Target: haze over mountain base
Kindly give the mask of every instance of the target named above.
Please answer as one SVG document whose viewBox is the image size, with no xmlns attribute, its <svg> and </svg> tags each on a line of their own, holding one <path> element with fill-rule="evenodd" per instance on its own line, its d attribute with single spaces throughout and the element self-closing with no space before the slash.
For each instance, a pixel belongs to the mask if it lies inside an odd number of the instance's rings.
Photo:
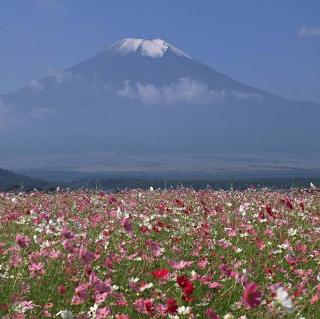
<svg viewBox="0 0 320 319">
<path fill-rule="evenodd" d="M 93 153 L 72 153 L 36 156 L 0 156 L 0 166 L 14 171 L 46 180 L 57 181 L 69 181 L 81 178 L 92 179 L 102 177 L 112 177 L 119 178 L 123 177 L 152 178 L 174 178 L 219 179 L 232 178 L 236 179 L 243 178 L 280 178 L 301 177 L 305 178 L 320 177 L 320 157 L 317 153 L 306 155 L 292 155 L 276 153 L 268 154 L 223 154 L 217 155 L 169 154 L 101 152 Z"/>
</svg>

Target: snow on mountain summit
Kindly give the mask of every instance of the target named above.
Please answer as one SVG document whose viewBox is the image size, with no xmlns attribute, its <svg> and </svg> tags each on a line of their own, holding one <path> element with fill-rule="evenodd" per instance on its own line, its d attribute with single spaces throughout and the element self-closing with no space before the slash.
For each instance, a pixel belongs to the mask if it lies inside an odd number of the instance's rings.
<svg viewBox="0 0 320 319">
<path fill-rule="evenodd" d="M 169 50 L 175 54 L 179 56 L 190 58 L 188 55 L 183 52 L 172 45 L 161 39 L 152 39 L 148 40 L 144 39 L 126 38 L 115 43 L 111 48 L 114 52 L 119 53 L 124 55 L 132 53 L 138 53 L 144 56 L 154 58 L 161 58 Z"/>
</svg>

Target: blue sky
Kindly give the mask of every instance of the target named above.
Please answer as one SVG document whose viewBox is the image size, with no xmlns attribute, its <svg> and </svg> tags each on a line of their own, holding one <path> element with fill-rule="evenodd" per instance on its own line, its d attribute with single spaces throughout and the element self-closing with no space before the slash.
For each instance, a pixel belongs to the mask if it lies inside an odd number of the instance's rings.
<svg viewBox="0 0 320 319">
<path fill-rule="evenodd" d="M 164 0 L 158 1 L 146 0 L 0 0 L 0 93 L 10 92 L 40 78 L 69 66 L 92 55 L 123 37 L 163 38 L 197 59 L 207 64 L 216 70 L 261 89 L 292 99 L 302 99 L 320 102 L 320 0 L 270 0 L 266 1 L 248 0 Z"/>
</svg>

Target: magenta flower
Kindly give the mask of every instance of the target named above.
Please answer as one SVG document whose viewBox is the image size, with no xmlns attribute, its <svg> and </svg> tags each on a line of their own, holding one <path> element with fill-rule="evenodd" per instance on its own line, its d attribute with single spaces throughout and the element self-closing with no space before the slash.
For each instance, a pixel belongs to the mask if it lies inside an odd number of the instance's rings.
<svg viewBox="0 0 320 319">
<path fill-rule="evenodd" d="M 210 308 L 209 307 L 206 311 L 206 316 L 210 319 L 220 319 L 220 317 Z"/>
<path fill-rule="evenodd" d="M 17 235 L 15 240 L 19 247 L 22 248 L 27 248 L 30 244 L 31 241 L 30 238 L 24 235 L 19 234 Z"/>
<path fill-rule="evenodd" d="M 262 294 L 260 290 L 258 289 L 258 285 L 255 283 L 248 283 L 244 288 L 242 299 L 243 304 L 248 308 L 254 308 L 260 305 L 261 301 Z"/>
<path fill-rule="evenodd" d="M 132 234 L 133 229 L 132 224 L 129 218 L 123 218 L 121 221 L 121 223 L 125 231 L 130 234 L 131 232 Z"/>
<path fill-rule="evenodd" d="M 73 239 L 74 237 L 74 236 L 73 232 L 66 227 L 64 227 L 61 232 L 61 236 L 66 239 Z"/>
<path fill-rule="evenodd" d="M 82 247 L 81 247 L 79 251 L 79 257 L 81 261 L 85 264 L 87 264 L 91 263 L 94 259 L 94 255 L 93 253 L 88 251 L 86 248 Z"/>
<path fill-rule="evenodd" d="M 137 300 L 134 303 L 135 308 L 139 313 L 148 315 L 152 315 L 152 314 L 154 311 L 154 303 L 153 299 L 145 299 L 141 298 Z"/>
</svg>

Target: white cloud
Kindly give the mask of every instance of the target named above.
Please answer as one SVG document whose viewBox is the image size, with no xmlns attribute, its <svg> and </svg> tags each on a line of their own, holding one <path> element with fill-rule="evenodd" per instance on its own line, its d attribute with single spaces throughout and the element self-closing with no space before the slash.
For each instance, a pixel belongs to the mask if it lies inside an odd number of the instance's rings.
<svg viewBox="0 0 320 319">
<path fill-rule="evenodd" d="M 133 99 L 137 97 L 137 95 L 135 89 L 130 85 L 130 81 L 125 81 L 124 84 L 124 88 L 119 90 L 117 92 L 119 96 L 125 97 L 131 99 Z"/>
<path fill-rule="evenodd" d="M 298 31 L 297 33 L 298 37 L 302 38 L 307 37 L 320 37 L 320 27 L 318 26 L 302 26 Z"/>
<path fill-rule="evenodd" d="M 191 78 L 186 77 L 180 79 L 170 85 L 158 87 L 152 84 L 142 84 L 139 82 L 132 86 L 128 80 L 124 84 L 124 88 L 118 91 L 118 95 L 131 99 L 137 99 L 146 104 L 158 104 L 169 105 L 179 103 L 197 103 L 201 104 L 220 103 L 225 103 L 225 91 L 220 91 L 210 90 L 207 85 Z"/>
<path fill-rule="evenodd" d="M 29 85 L 29 86 L 32 90 L 33 92 L 37 92 L 41 91 L 44 87 L 42 83 L 36 80 L 32 80 Z"/>
</svg>

